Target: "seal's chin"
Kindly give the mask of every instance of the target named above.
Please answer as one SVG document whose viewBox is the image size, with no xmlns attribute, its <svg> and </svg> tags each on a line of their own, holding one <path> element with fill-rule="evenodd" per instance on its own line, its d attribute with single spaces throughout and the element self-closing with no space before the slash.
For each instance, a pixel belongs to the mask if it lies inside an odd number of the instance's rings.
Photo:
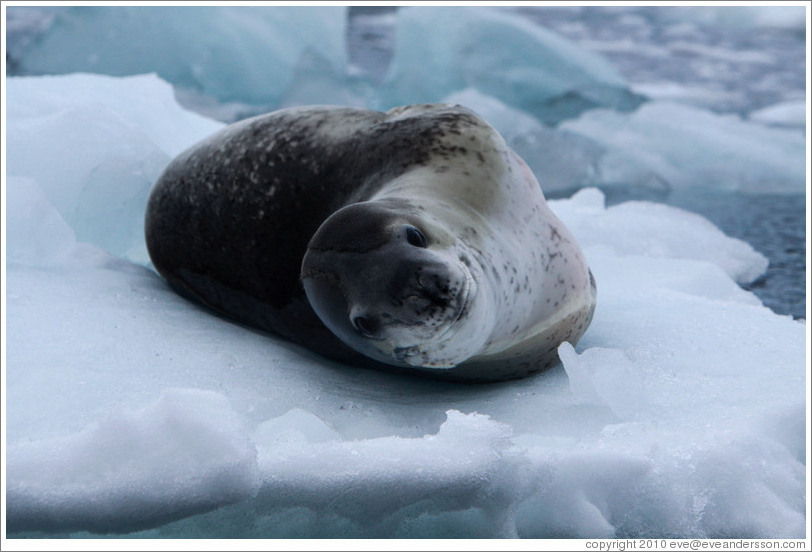
<svg viewBox="0 0 812 552">
<path fill-rule="evenodd" d="M 410 347 L 401 347 L 394 349 L 393 356 L 397 362 L 396 365 L 420 368 L 449 369 L 455 367 L 458 363 L 448 360 L 434 360 L 425 352 L 421 350 L 420 346 L 412 346 Z"/>
</svg>

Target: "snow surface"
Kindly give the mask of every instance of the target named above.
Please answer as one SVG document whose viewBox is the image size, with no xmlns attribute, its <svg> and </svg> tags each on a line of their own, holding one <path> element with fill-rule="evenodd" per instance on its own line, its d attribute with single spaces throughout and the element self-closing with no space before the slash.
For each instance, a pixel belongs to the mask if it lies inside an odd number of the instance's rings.
<svg viewBox="0 0 812 552">
<path fill-rule="evenodd" d="M 606 207 L 600 191 L 591 188 L 550 204 L 581 242 L 598 284 L 598 305 L 592 326 L 577 347 L 561 345 L 562 365 L 535 377 L 493 385 L 458 385 L 356 369 L 330 362 L 283 341 L 219 319 L 175 295 L 147 265 L 138 231 L 149 184 L 173 154 L 221 126 L 186 112 L 172 102 L 169 85 L 153 75 L 123 78 L 71 74 L 63 77 L 8 78 L 8 216 L 6 387 L 7 409 L 7 525 L 11 537 L 123 533 L 144 537 L 625 537 L 804 537 L 805 528 L 805 322 L 775 314 L 735 283 L 754 280 L 767 266 L 764 257 L 694 214 L 644 201 Z M 731 122 L 741 141 L 762 137 L 763 126 Z M 669 135 L 678 150 L 685 135 Z M 762 157 L 746 160 L 755 171 Z M 714 135 L 707 148 L 720 147 Z"/>
</svg>

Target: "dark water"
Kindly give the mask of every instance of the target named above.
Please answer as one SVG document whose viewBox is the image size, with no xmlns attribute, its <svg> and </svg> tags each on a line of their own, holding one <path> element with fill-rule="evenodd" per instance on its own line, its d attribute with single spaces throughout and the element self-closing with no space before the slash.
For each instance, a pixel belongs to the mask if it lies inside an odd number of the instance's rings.
<svg viewBox="0 0 812 552">
<path fill-rule="evenodd" d="M 538 24 L 548 28 L 605 57 L 633 85 L 640 83 L 671 83 L 697 92 L 696 104 L 720 113 L 735 113 L 745 117 L 752 111 L 781 102 L 806 98 L 805 74 L 806 60 L 805 33 L 796 29 L 738 25 L 681 14 L 668 7 L 529 7 L 512 9 Z M 636 188 L 606 188 L 607 205 L 637 199 L 661 202 L 703 215 L 728 235 L 744 240 L 769 259 L 770 265 L 764 276 L 747 287 L 775 312 L 805 319 L 806 303 L 806 195 L 753 195 L 696 188 L 658 192 Z M 383 79 L 392 57 L 396 29 L 392 8 L 351 9 L 348 42 L 350 59 L 378 83 Z"/>
</svg>

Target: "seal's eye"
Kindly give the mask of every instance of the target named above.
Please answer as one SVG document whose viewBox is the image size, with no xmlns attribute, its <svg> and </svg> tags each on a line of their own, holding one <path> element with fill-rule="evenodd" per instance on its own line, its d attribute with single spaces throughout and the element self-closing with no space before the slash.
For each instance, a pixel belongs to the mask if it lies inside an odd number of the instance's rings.
<svg viewBox="0 0 812 552">
<path fill-rule="evenodd" d="M 421 231 L 416 228 L 412 226 L 406 226 L 406 238 L 408 243 L 416 247 L 425 248 L 427 247 L 427 240 L 425 236 Z"/>
</svg>

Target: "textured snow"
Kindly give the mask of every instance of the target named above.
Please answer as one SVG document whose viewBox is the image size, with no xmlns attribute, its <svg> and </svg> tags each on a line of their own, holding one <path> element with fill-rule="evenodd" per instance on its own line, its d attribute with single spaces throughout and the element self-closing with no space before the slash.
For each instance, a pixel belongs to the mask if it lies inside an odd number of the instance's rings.
<svg viewBox="0 0 812 552">
<path fill-rule="evenodd" d="M 155 403 L 134 411 L 125 408 L 111 412 L 79 433 L 49 440 L 26 442 L 15 447 L 7 466 L 7 500 L 16 506 L 8 512 L 7 523 L 19 529 L 43 527 L 43 514 L 50 517 L 45 523 L 52 530 L 87 529 L 100 532 L 123 532 L 150 526 L 215 508 L 247 498 L 256 492 L 258 474 L 256 449 L 242 428 L 242 424 L 223 396 L 211 391 L 166 389 Z"/>
<path fill-rule="evenodd" d="M 174 106 L 167 85 L 154 76 L 126 78 L 74 75 L 62 77 L 9 79 L 6 378 L 8 466 L 7 527 L 11 536 L 51 536 L 123 533 L 141 537 L 667 537 L 803 537 L 805 529 L 805 322 L 774 314 L 735 282 L 749 282 L 765 270 L 765 258 L 696 215 L 644 201 L 606 207 L 601 191 L 587 188 L 571 198 L 549 202 L 581 243 L 599 286 L 595 321 L 577 347 L 561 345 L 562 365 L 535 377 L 493 385 L 457 385 L 351 368 L 330 362 L 286 342 L 219 319 L 175 295 L 135 252 L 143 248 L 136 230 L 150 182 L 172 155 L 220 126 Z M 744 139 L 762 135 L 763 125 L 736 126 Z"/>
</svg>

